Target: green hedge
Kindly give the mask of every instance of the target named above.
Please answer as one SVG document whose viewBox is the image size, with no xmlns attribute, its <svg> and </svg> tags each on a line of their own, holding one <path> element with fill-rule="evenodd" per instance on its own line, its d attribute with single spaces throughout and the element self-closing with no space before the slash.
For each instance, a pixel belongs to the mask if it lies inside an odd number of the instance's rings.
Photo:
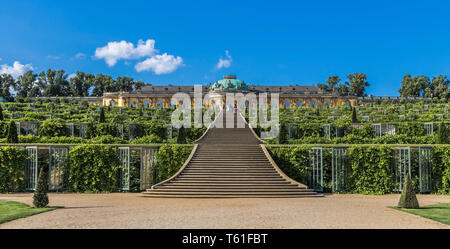
<svg viewBox="0 0 450 249">
<path fill-rule="evenodd" d="M 90 191 L 94 192 L 113 191 L 117 189 L 117 174 L 120 167 L 118 154 L 117 152 L 117 148 L 105 146 L 93 145 L 81 145 L 70 148 L 70 163 L 66 165 L 64 171 L 66 175 L 66 179 L 67 188 L 78 192 L 83 192 Z"/>
<path fill-rule="evenodd" d="M 347 171 L 346 184 L 344 192 L 348 193 L 371 194 L 383 194 L 396 192 L 398 188 L 393 170 L 395 165 L 394 162 L 394 149 L 386 145 L 379 146 L 353 146 L 348 148 L 346 153 L 347 157 L 345 166 Z M 294 180 L 310 185 L 308 168 L 309 166 L 309 151 L 311 146 L 307 145 L 305 146 L 274 148 L 268 147 L 269 152 L 281 170 Z M 432 193 L 450 194 L 450 145 L 439 145 L 432 148 Z M 323 150 L 324 186 L 324 191 L 331 191 L 331 154 L 329 150 Z M 413 174 L 412 179 L 417 192 L 419 188 L 418 184 L 418 155 L 417 151 L 411 151 L 411 165 Z"/>
<path fill-rule="evenodd" d="M 4 146 L 6 147 L 0 147 L 0 192 L 17 192 L 24 191 L 24 168 L 27 155 L 25 150 L 14 147 Z"/>
<path fill-rule="evenodd" d="M 158 182 L 164 181 L 175 174 L 182 166 L 189 156 L 193 148 L 192 146 L 172 145 L 165 145 L 160 147 L 157 154 L 157 162 Z"/>
</svg>

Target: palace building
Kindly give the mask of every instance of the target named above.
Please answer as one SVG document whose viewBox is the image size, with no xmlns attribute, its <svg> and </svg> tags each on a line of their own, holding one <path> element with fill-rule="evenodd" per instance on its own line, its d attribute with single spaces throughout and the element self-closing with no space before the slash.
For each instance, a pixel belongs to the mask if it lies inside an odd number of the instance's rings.
<svg viewBox="0 0 450 249">
<path fill-rule="evenodd" d="M 202 86 L 202 95 L 209 93 L 219 97 L 225 100 L 225 94 L 230 92 L 247 94 L 255 93 L 257 97 L 260 93 L 267 93 L 267 97 L 270 104 L 270 93 L 279 93 L 280 108 L 315 107 L 331 107 L 347 105 L 356 106 L 359 97 L 326 92 L 315 86 L 284 85 L 276 86 L 258 86 L 250 85 L 232 75 L 228 75 L 221 79 L 210 85 Z M 171 100 L 172 96 L 177 93 L 185 93 L 189 95 L 192 105 L 194 102 L 194 86 L 175 86 L 171 85 L 163 86 L 153 86 L 145 86 L 138 90 L 129 92 L 107 92 L 103 94 L 102 101 L 102 106 L 136 107 L 140 106 L 158 108 L 167 108 L 175 105 Z M 203 103 L 204 107 L 210 107 L 205 103 Z"/>
</svg>

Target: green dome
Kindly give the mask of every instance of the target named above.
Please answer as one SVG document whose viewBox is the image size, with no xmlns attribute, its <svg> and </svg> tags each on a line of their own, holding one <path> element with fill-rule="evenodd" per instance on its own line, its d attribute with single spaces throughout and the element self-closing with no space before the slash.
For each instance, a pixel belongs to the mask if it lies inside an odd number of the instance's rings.
<svg viewBox="0 0 450 249">
<path fill-rule="evenodd" d="M 244 81 L 237 79 L 236 76 L 224 76 L 224 79 L 220 80 L 216 82 L 212 85 L 212 90 L 215 91 L 219 91 L 223 90 L 227 91 L 234 90 L 248 90 L 248 88 L 247 84 L 244 83 Z"/>
</svg>

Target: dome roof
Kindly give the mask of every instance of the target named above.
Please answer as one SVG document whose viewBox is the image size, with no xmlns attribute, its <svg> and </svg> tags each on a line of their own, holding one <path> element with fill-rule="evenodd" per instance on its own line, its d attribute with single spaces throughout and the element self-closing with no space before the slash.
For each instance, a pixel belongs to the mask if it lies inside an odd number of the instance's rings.
<svg viewBox="0 0 450 249">
<path fill-rule="evenodd" d="M 224 78 L 212 84 L 212 90 L 215 91 L 219 91 L 226 90 L 224 91 L 241 90 L 248 90 L 248 85 L 244 83 L 244 81 L 238 79 L 234 76 L 226 75 L 228 76 L 224 76 Z"/>
</svg>

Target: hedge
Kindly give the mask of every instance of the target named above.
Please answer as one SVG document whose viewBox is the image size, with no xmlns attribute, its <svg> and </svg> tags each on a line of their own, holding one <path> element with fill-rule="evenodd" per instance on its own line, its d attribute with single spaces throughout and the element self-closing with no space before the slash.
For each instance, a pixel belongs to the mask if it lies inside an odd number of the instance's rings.
<svg viewBox="0 0 450 249">
<path fill-rule="evenodd" d="M 345 190 L 341 192 L 364 194 L 380 194 L 393 193 L 397 191 L 398 187 L 393 170 L 394 164 L 394 149 L 386 145 L 378 146 L 352 146 L 347 149 L 347 162 L 346 164 L 347 174 Z M 295 180 L 310 185 L 308 168 L 309 166 L 309 155 L 310 145 L 294 147 L 268 147 L 269 152 L 282 171 Z M 432 166 L 432 193 L 450 194 L 450 145 L 441 145 L 433 147 L 431 154 Z M 331 157 L 330 150 L 323 150 L 324 189 L 325 193 L 331 191 Z M 418 169 L 416 164 L 418 159 L 417 151 L 411 151 L 411 165 L 414 176 L 412 178 L 416 192 L 419 188 Z"/>
<path fill-rule="evenodd" d="M 12 147 L 7 146 L 3 147 L 0 147 L 0 192 L 17 192 L 24 191 L 24 168 L 27 156 L 26 151 L 16 147 Z"/>
<path fill-rule="evenodd" d="M 70 148 L 70 162 L 64 169 L 67 181 L 65 181 L 68 189 L 78 192 L 83 192 L 90 191 L 95 192 L 114 191 L 117 186 L 117 174 L 120 167 L 118 154 L 116 148 L 112 147 L 96 145 L 81 145 Z"/>
<path fill-rule="evenodd" d="M 160 182 L 165 180 L 174 175 L 182 166 L 189 156 L 192 150 L 193 146 L 171 145 L 164 145 L 158 150 L 157 157 L 157 163 L 158 181 Z"/>
</svg>

